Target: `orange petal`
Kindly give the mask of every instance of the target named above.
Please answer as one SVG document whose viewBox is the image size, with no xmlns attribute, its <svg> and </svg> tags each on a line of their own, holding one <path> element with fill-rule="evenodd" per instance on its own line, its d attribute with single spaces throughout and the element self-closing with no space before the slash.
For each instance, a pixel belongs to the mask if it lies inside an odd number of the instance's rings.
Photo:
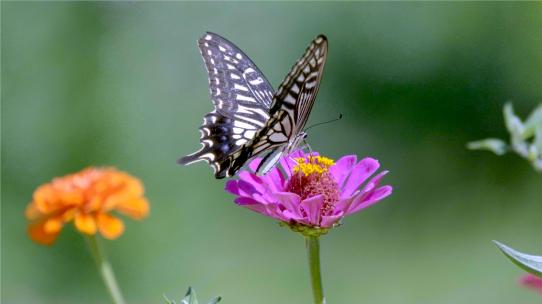
<svg viewBox="0 0 542 304">
<path fill-rule="evenodd" d="M 55 232 L 47 232 L 45 228 L 45 222 L 40 222 L 42 223 L 33 224 L 29 225 L 28 230 L 29 237 L 35 242 L 45 245 L 52 245 L 56 239 L 60 231 L 60 229 Z"/>
<path fill-rule="evenodd" d="M 141 219 L 145 217 L 149 214 L 149 204 L 145 198 L 136 198 L 130 200 L 124 201 L 116 206 L 116 210 L 122 213 L 135 219 Z"/>
<path fill-rule="evenodd" d="M 75 225 L 78 230 L 86 234 L 93 235 L 97 232 L 97 228 L 96 222 L 93 216 L 88 214 L 77 214 L 75 217 Z"/>
<path fill-rule="evenodd" d="M 50 218 L 45 221 L 43 227 L 45 232 L 48 233 L 57 233 L 62 229 L 63 223 L 61 219 L 62 218 L 55 217 L 57 218 Z"/>
<path fill-rule="evenodd" d="M 25 215 L 28 220 L 35 220 L 41 217 L 42 215 L 42 214 L 38 209 L 32 201 L 26 208 L 25 211 Z"/>
<path fill-rule="evenodd" d="M 122 234 L 124 230 L 124 226 L 123 222 L 119 219 L 115 217 L 109 215 L 105 213 L 100 213 L 97 217 L 98 228 L 100 232 L 105 238 L 110 239 L 115 239 Z"/>
</svg>

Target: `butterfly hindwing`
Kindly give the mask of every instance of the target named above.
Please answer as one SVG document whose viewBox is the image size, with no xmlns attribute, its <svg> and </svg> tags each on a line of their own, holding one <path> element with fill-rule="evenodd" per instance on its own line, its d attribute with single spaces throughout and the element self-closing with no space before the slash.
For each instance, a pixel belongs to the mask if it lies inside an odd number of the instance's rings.
<svg viewBox="0 0 542 304">
<path fill-rule="evenodd" d="M 203 117 L 203 123 L 200 129 L 200 139 L 202 146 L 200 150 L 180 159 L 178 163 L 187 164 L 199 161 L 206 161 L 211 165 L 217 178 L 226 176 L 224 171 L 228 169 L 227 156 L 237 150 L 254 137 L 255 133 L 263 127 L 269 119 L 269 111 L 274 92 L 270 84 L 254 63 L 235 45 L 219 35 L 211 33 L 207 33 L 198 40 L 198 45 L 207 70 L 211 97 L 214 105 L 214 110 Z"/>
</svg>

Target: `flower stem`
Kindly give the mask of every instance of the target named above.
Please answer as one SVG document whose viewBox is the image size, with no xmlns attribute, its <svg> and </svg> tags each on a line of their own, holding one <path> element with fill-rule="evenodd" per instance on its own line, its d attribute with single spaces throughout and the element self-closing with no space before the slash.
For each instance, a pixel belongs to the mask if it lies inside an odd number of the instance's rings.
<svg viewBox="0 0 542 304">
<path fill-rule="evenodd" d="M 307 251 L 311 280 L 313 295 L 315 304 L 325 304 L 325 301 L 322 283 L 320 266 L 319 237 L 317 236 L 305 236 L 305 240 Z"/>
<path fill-rule="evenodd" d="M 100 245 L 99 241 L 95 235 L 86 236 L 87 243 L 95 261 L 103 281 L 109 293 L 114 304 L 125 304 L 125 301 L 119 287 L 112 268 L 103 250 Z"/>
</svg>

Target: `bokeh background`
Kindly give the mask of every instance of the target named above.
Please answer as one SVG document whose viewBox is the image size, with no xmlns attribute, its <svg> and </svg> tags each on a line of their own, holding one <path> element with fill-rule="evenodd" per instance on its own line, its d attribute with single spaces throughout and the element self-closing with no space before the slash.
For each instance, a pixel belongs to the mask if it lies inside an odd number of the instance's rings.
<svg viewBox="0 0 542 304">
<path fill-rule="evenodd" d="M 202 163 L 186 167 L 177 166 L 176 159 L 197 149 L 201 117 L 211 109 L 205 70 L 195 42 L 206 30 L 219 32 L 242 48 L 258 65 L 276 87 L 313 37 L 322 32 L 329 37 L 329 56 L 322 85 L 309 124 L 333 118 L 344 112 L 344 120 L 310 130 L 311 147 L 334 158 L 351 153 L 376 157 L 390 172 L 385 181 L 394 186 L 394 194 L 378 205 L 352 217 L 322 240 L 324 282 L 328 303 L 541 303 L 540 295 L 517 285 L 517 278 L 523 273 L 506 260 L 489 241 L 497 239 L 526 252 L 542 252 L 540 241 L 540 215 L 542 211 L 542 177 L 531 169 L 528 163 L 513 155 L 498 157 L 487 152 L 467 151 L 465 145 L 468 141 L 488 137 L 506 137 L 501 110 L 503 103 L 512 100 L 518 113 L 524 116 L 542 100 L 542 3 L 74 3 L 2 2 L 2 303 L 107 303 L 109 299 L 82 238 L 69 226 L 52 247 L 37 246 L 27 238 L 24 211 L 35 187 L 53 178 L 93 165 L 113 165 L 142 179 L 152 205 L 151 216 L 143 222 L 126 221 L 127 229 L 123 237 L 105 244 L 129 303 L 161 303 L 163 293 L 178 300 L 189 285 L 195 287 L 202 301 L 220 293 L 224 303 L 309 303 L 311 299 L 303 239 L 265 218 L 235 206 L 230 195 L 223 192 L 224 180 L 214 180 L 209 167 Z"/>
</svg>

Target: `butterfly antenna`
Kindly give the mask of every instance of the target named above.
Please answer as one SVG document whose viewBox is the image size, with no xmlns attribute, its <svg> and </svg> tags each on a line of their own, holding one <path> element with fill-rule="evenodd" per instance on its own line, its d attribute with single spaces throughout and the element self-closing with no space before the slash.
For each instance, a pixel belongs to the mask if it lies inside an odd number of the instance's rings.
<svg viewBox="0 0 542 304">
<path fill-rule="evenodd" d="M 343 118 L 343 114 L 341 113 L 338 114 L 340 115 L 336 118 L 326 121 L 314 124 L 308 127 L 303 131 L 307 132 L 310 129 L 314 127 L 326 124 L 335 122 L 341 120 Z"/>
</svg>

